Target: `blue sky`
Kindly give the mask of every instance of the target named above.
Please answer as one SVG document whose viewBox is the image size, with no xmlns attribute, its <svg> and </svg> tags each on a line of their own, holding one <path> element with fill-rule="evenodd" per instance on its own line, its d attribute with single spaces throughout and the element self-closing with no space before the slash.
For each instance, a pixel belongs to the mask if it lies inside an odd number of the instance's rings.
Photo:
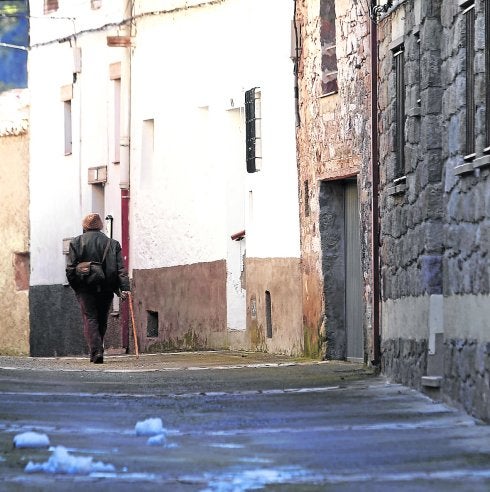
<svg viewBox="0 0 490 492">
<path fill-rule="evenodd" d="M 0 0 L 0 43 L 6 43 L 15 45 L 28 46 L 29 27 L 27 0 Z M 27 51 L 6 47 L 0 46 L 0 92 L 7 89 L 16 88 L 23 88 L 27 86 Z"/>
</svg>

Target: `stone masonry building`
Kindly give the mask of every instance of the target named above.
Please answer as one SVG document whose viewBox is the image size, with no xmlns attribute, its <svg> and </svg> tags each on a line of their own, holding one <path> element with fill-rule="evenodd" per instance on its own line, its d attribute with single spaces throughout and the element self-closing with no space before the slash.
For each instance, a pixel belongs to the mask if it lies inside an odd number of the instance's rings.
<svg viewBox="0 0 490 492">
<path fill-rule="evenodd" d="M 367 2 L 355 1 L 299 0 L 296 4 L 296 34 L 299 41 L 297 66 L 299 93 L 297 132 L 302 261 L 303 323 L 306 355 L 339 359 L 351 358 L 371 361 L 374 357 L 372 320 L 371 227 L 371 184 L 370 171 L 371 155 L 370 88 L 369 7 Z"/>
<path fill-rule="evenodd" d="M 382 335 L 382 366 L 385 373 L 400 382 L 439 393 L 445 398 L 457 403 L 478 417 L 488 420 L 490 416 L 490 280 L 489 276 L 490 222 L 490 154 L 490 2 L 486 0 L 462 1 L 410 0 L 395 3 L 378 24 L 379 48 L 380 215 L 381 219 L 380 239 Z"/>
</svg>

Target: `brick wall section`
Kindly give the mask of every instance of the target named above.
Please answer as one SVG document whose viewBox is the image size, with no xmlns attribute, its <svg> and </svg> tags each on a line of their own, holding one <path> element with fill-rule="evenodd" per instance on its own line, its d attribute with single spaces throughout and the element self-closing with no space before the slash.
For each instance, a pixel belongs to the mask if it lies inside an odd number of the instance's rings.
<svg viewBox="0 0 490 492">
<path fill-rule="evenodd" d="M 319 0 L 298 0 L 296 21 L 301 35 L 301 48 L 298 71 L 299 87 L 299 109 L 300 123 L 297 130 L 303 289 L 303 322 L 305 333 L 305 350 L 308 355 L 325 357 L 328 326 L 325 322 L 325 300 L 322 269 L 322 257 L 319 224 L 319 193 L 321 180 L 341 178 L 358 173 L 358 183 L 360 194 L 362 271 L 364 279 L 365 328 L 366 352 L 372 355 L 371 314 L 370 218 L 371 186 L 369 173 L 370 159 L 370 73 L 369 17 L 366 10 L 367 2 L 336 0 L 336 26 L 339 93 L 321 98 L 320 4 Z"/>
</svg>

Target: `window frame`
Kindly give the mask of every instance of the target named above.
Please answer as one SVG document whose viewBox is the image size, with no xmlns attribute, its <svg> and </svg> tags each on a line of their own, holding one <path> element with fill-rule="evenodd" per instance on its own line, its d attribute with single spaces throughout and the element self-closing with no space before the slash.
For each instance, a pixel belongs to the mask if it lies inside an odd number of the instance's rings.
<svg viewBox="0 0 490 492">
<path fill-rule="evenodd" d="M 262 150 L 261 139 L 261 91 L 259 87 L 253 87 L 245 92 L 245 128 L 246 150 L 246 167 L 248 173 L 253 173 L 259 171 L 261 168 Z"/>
<path fill-rule="evenodd" d="M 48 14 L 54 12 L 56 12 L 59 8 L 59 4 L 58 0 L 44 0 L 43 7 L 43 12 L 44 14 Z"/>
<path fill-rule="evenodd" d="M 465 135 L 464 160 L 472 160 L 475 156 L 476 131 L 475 130 L 476 114 L 475 91 L 475 76 L 474 72 L 475 60 L 475 31 L 476 19 L 475 6 L 474 2 L 470 2 L 465 5 L 463 13 L 465 17 L 465 48 L 466 52 L 465 61 L 465 76 L 466 80 L 465 97 Z"/>
<path fill-rule="evenodd" d="M 338 93 L 338 64 L 336 48 L 337 43 L 336 34 L 336 11 L 335 0 L 320 0 L 320 25 L 323 25 L 322 7 L 324 2 L 330 2 L 333 9 L 333 19 L 331 19 L 333 33 L 332 37 L 334 42 L 328 46 L 326 42 L 324 47 L 324 40 L 322 28 L 320 28 L 321 59 L 321 78 L 322 96 L 327 96 Z M 331 70 L 327 72 L 324 63 L 324 59 L 325 51 L 333 51 L 332 59 L 335 59 L 335 66 L 336 70 Z M 324 82 L 324 76 L 332 76 L 332 75 L 336 77 L 331 80 L 327 83 L 333 83 L 334 87 L 332 90 L 327 90 L 326 86 L 327 82 Z"/>
<path fill-rule="evenodd" d="M 395 130 L 394 147 L 395 157 L 394 180 L 398 180 L 405 177 L 405 122 L 406 118 L 405 101 L 406 94 L 405 71 L 405 57 L 404 59 L 405 48 L 403 42 L 392 49 L 393 59 L 395 74 L 395 116 L 394 114 Z"/>
</svg>

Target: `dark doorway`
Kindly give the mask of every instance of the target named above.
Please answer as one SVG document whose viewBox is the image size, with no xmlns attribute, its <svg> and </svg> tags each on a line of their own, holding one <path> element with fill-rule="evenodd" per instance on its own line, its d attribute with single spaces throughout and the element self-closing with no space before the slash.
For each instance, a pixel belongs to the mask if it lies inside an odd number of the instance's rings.
<svg viewBox="0 0 490 492">
<path fill-rule="evenodd" d="M 364 359 L 364 348 L 363 335 L 360 248 L 359 203 L 356 180 L 322 182 L 320 192 L 320 232 L 321 236 L 327 345 L 327 358 L 336 359 Z"/>
</svg>

